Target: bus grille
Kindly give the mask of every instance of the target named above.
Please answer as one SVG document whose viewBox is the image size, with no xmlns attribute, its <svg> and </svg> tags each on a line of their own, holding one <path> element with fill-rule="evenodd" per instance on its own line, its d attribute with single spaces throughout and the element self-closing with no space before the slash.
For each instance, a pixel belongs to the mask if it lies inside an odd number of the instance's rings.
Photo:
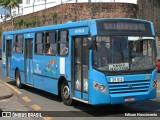
<svg viewBox="0 0 160 120">
<path fill-rule="evenodd" d="M 135 81 L 126 81 L 118 83 L 112 83 L 110 82 L 108 83 L 109 87 L 110 94 L 115 94 L 124 93 L 128 93 L 135 92 L 133 93 L 138 92 L 148 92 L 150 83 L 150 80 L 137 80 Z"/>
</svg>

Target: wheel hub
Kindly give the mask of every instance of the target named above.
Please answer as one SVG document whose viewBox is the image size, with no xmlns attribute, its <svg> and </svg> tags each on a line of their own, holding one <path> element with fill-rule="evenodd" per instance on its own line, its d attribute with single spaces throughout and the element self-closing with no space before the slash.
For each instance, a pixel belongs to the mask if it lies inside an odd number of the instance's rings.
<svg viewBox="0 0 160 120">
<path fill-rule="evenodd" d="M 68 86 L 64 86 L 63 91 L 63 95 L 65 99 L 68 99 L 70 96 L 70 91 Z"/>
</svg>

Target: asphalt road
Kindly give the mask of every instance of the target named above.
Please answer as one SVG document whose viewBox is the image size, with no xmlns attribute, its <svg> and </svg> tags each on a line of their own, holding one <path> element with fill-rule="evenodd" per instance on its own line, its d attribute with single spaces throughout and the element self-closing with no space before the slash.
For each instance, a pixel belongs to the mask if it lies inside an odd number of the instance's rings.
<svg viewBox="0 0 160 120">
<path fill-rule="evenodd" d="M 76 102 L 75 105 L 71 106 L 67 106 L 63 104 L 62 100 L 57 96 L 28 86 L 25 86 L 24 89 L 17 89 L 16 87 L 14 88 L 22 93 L 20 94 L 17 92 L 18 97 L 22 103 L 26 106 L 30 108 L 31 111 L 57 111 L 55 112 L 52 112 L 53 116 L 48 118 L 47 120 L 50 119 L 61 119 L 72 120 L 76 119 L 76 120 L 80 119 L 82 120 L 87 118 L 85 117 L 89 117 L 87 119 L 97 120 L 100 117 L 101 120 L 111 119 L 115 120 L 116 119 L 122 120 L 127 119 L 141 119 L 139 120 L 146 119 L 153 119 L 153 117 L 140 117 L 136 118 L 132 117 L 124 117 L 124 113 L 119 113 L 123 111 L 130 113 L 136 111 L 139 113 L 144 113 L 144 111 L 149 111 L 151 112 L 156 111 L 160 111 L 160 73 L 158 73 L 157 76 L 158 81 L 157 98 L 152 100 L 148 100 L 140 102 L 130 104 L 114 105 L 100 105 L 94 106 L 86 104 L 80 102 Z M 0 79 L 3 80 L 11 85 L 15 86 L 15 82 L 13 80 L 6 77 L 1 74 L 2 73 L 0 70 Z M 154 119 L 159 119 L 156 117 L 154 117 Z M 61 112 L 57 112 L 58 111 L 62 111 Z M 47 113 L 50 114 L 50 112 Z"/>
</svg>

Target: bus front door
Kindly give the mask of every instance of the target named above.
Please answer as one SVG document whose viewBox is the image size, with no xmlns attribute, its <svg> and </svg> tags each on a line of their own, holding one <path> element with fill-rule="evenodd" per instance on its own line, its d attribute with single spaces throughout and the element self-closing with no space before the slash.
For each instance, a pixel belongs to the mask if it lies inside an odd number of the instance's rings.
<svg viewBox="0 0 160 120">
<path fill-rule="evenodd" d="M 33 47 L 33 38 L 28 38 L 26 39 L 25 40 L 25 52 L 24 57 L 25 55 L 24 59 L 25 57 L 24 61 L 25 69 L 25 79 L 27 84 L 32 85 L 33 85 L 32 70 L 32 63 L 33 53 L 32 55 Z"/>
<path fill-rule="evenodd" d="M 84 37 L 77 37 L 74 39 L 73 48 L 72 46 L 73 50 L 73 78 L 74 80 L 72 84 L 73 84 L 73 96 L 76 98 L 81 99 L 87 101 L 88 101 L 88 54 L 89 50 L 87 48 L 87 39 L 88 37 L 86 36 Z"/>
<path fill-rule="evenodd" d="M 12 77 L 12 40 L 7 40 L 6 43 L 6 73 L 8 77 Z"/>
</svg>

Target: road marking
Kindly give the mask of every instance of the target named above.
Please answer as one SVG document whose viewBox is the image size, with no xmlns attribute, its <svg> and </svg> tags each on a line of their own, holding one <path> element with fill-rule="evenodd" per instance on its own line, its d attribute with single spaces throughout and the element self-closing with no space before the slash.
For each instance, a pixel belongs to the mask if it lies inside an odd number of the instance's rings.
<svg viewBox="0 0 160 120">
<path fill-rule="evenodd" d="M 41 110 L 41 107 L 35 104 L 31 106 L 34 110 L 38 111 Z"/>
<path fill-rule="evenodd" d="M 23 93 L 21 92 L 13 86 L 1 80 L 0 81 L 1 82 L 6 85 L 13 90 L 18 94 L 19 94 L 19 95 Z"/>
<path fill-rule="evenodd" d="M 51 117 L 43 117 L 44 120 L 55 120 Z"/>
<path fill-rule="evenodd" d="M 29 102 L 31 102 L 31 99 L 26 96 L 22 97 L 23 100 L 28 103 Z"/>
</svg>

